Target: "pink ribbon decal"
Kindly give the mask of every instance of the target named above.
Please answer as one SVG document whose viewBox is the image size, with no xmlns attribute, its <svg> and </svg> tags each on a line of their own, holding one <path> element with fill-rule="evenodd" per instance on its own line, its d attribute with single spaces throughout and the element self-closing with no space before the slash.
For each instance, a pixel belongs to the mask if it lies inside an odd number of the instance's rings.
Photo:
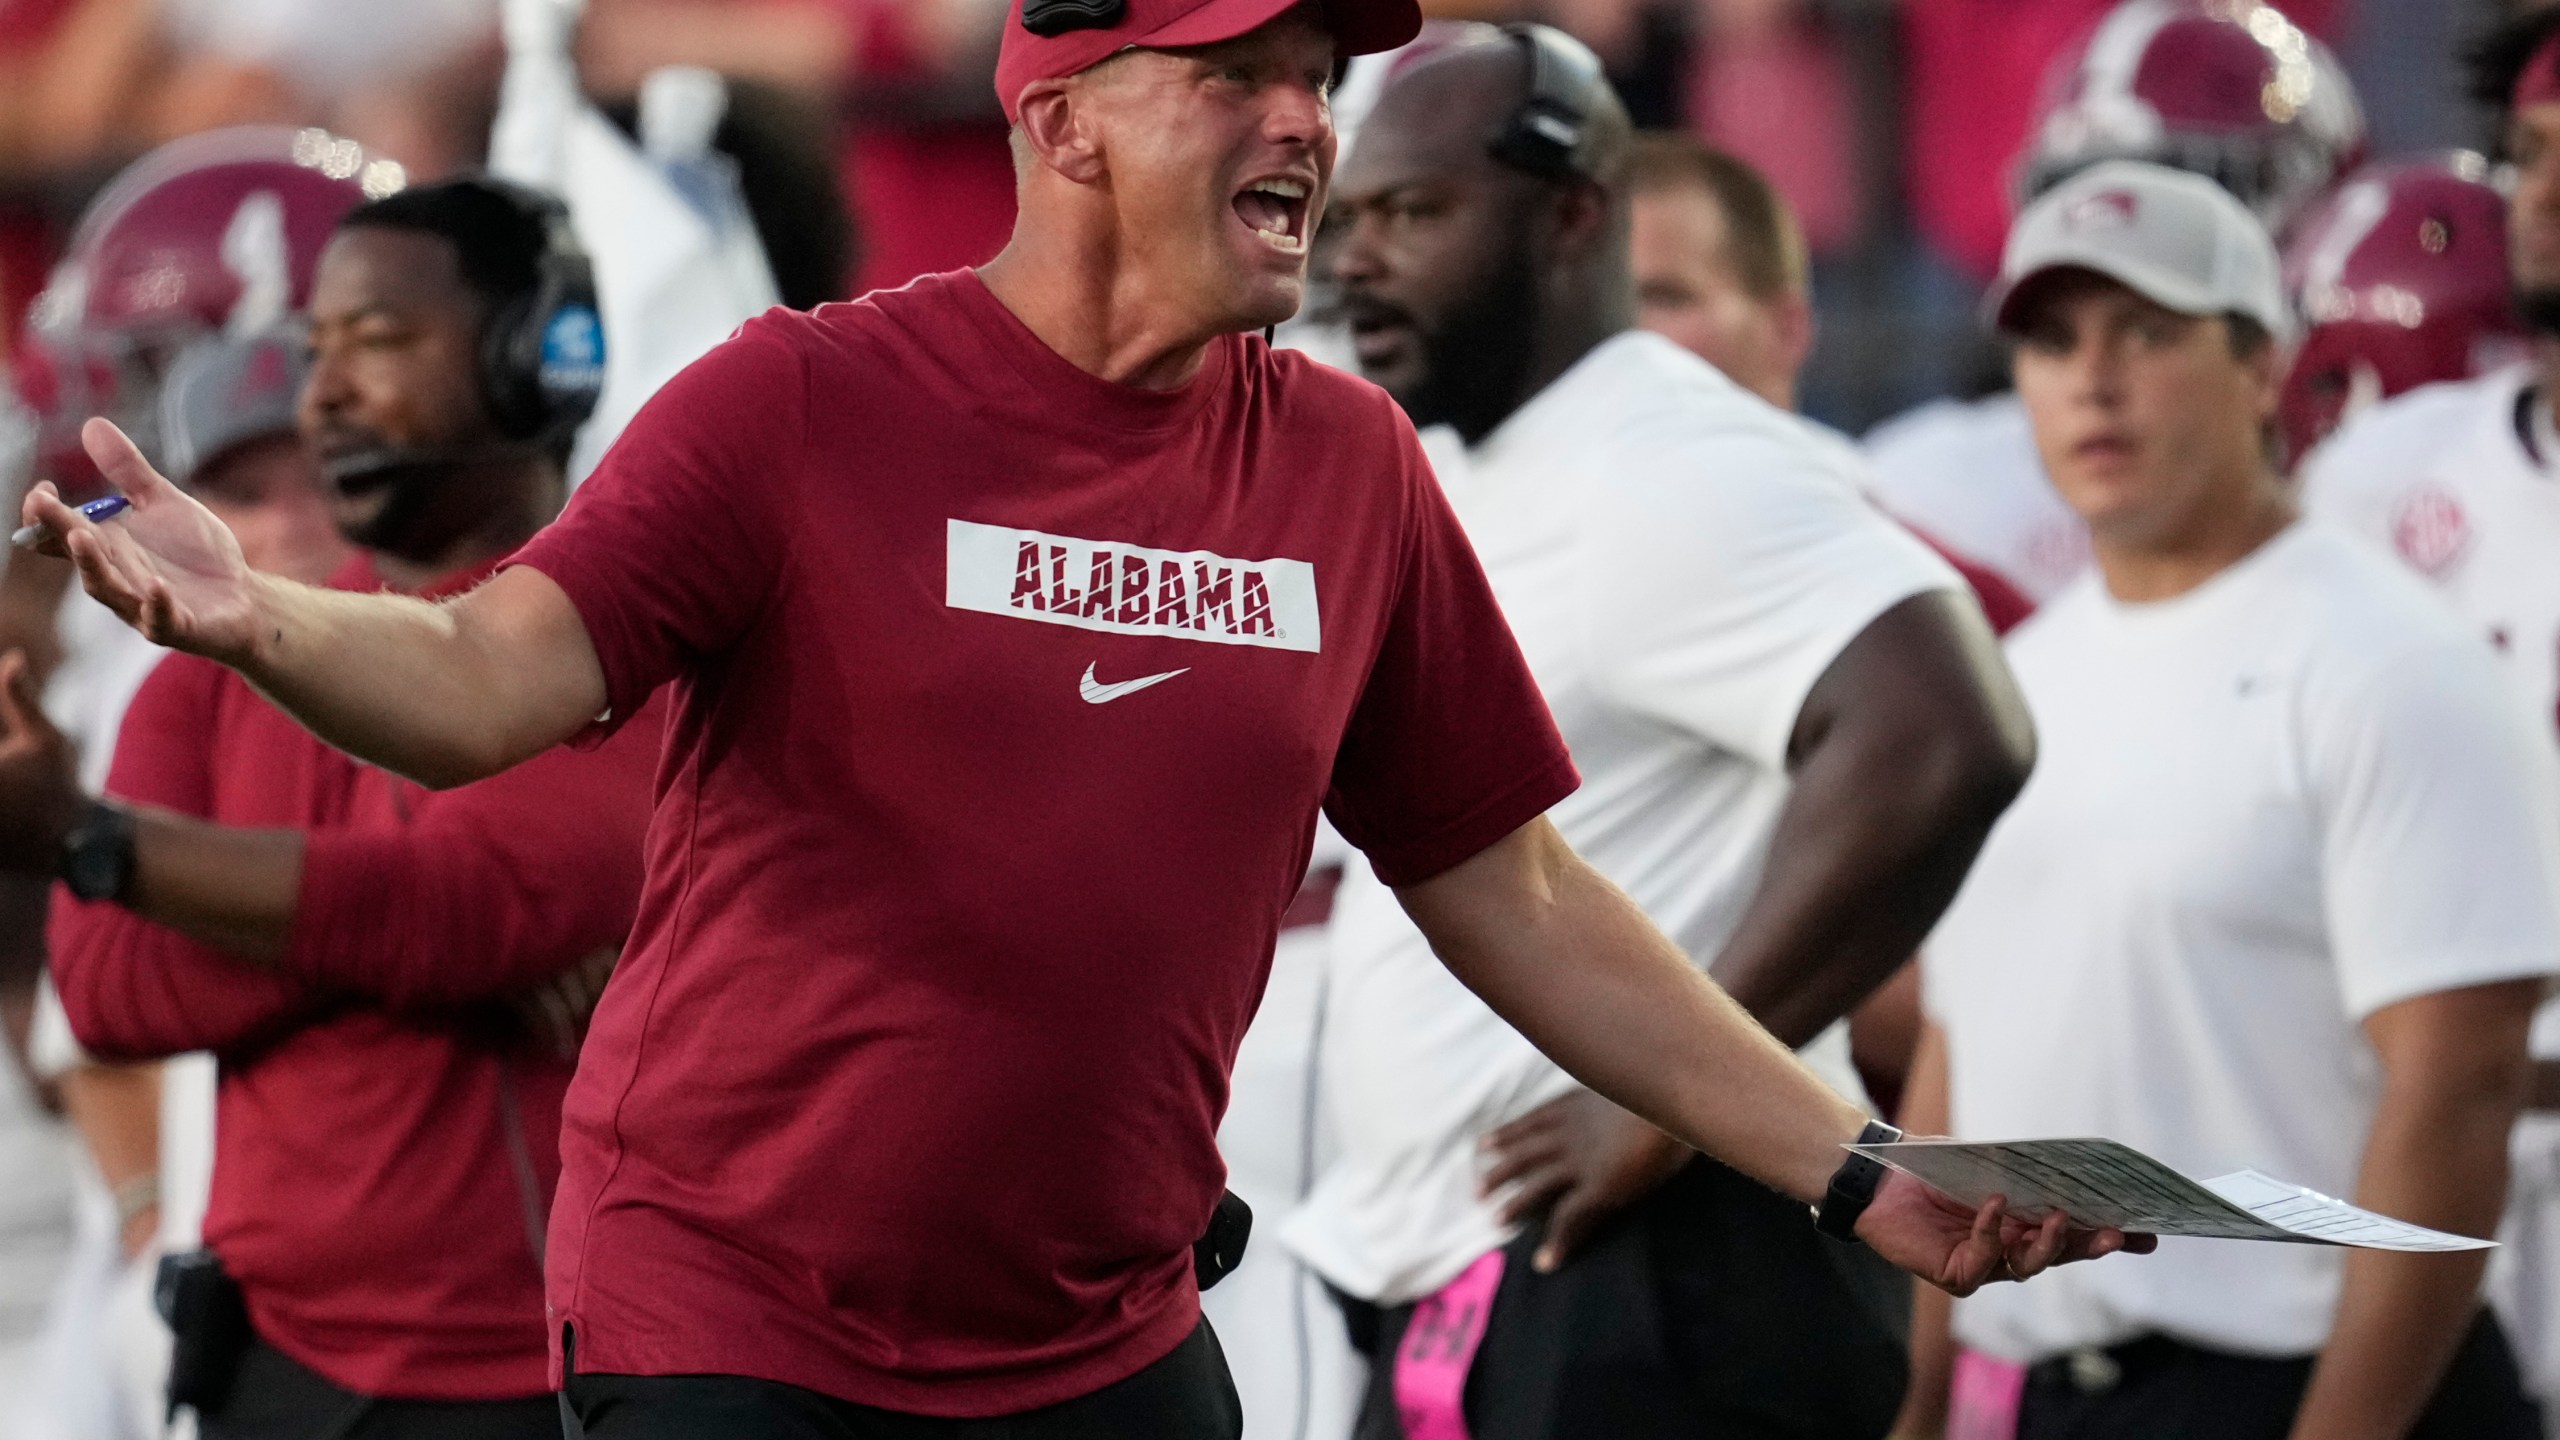
<svg viewBox="0 0 2560 1440">
<path fill-rule="evenodd" d="M 1953 1368 L 1945 1440 L 2015 1440 L 2026 1375 L 2026 1367 L 1967 1349 L 1960 1349 Z"/>
<path fill-rule="evenodd" d="M 1495 1294 L 1505 1268 L 1505 1255 L 1498 1250 L 1485 1254 L 1441 1290 L 1418 1303 L 1395 1357 L 1394 1392 L 1406 1440 L 1470 1440 L 1462 1408 L 1465 1379 L 1485 1334 Z"/>
</svg>

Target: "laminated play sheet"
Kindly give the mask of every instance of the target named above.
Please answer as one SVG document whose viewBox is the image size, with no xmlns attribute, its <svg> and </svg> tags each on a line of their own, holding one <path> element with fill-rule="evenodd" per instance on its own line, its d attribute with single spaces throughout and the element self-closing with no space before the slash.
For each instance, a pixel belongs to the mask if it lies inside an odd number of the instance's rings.
<svg viewBox="0 0 2560 1440">
<path fill-rule="evenodd" d="M 1972 1207 L 1995 1195 L 2005 1196 L 2011 1212 L 2035 1221 L 2060 1208 L 2076 1223 L 2163 1235 L 2322 1244 L 2411 1252 L 2439 1252 L 2491 1248 L 2492 1242 L 2431 1230 L 2368 1211 L 2249 1169 L 2199 1182 L 2120 1142 L 2081 1138 L 1990 1142 L 1927 1140 L 1850 1146 Z"/>
</svg>

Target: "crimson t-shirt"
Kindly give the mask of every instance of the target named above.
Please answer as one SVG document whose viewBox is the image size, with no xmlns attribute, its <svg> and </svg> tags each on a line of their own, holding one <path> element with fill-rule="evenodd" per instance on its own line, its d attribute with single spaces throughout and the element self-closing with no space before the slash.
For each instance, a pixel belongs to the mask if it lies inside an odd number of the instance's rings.
<svg viewBox="0 0 2560 1440">
<path fill-rule="evenodd" d="M 593 1026 L 564 1115 L 563 1176 L 552 1223 L 550 1301 L 585 1373 L 755 1375 L 898 1411 L 962 1417 L 1015 1413 L 1096 1390 L 1166 1355 L 1198 1321 L 1190 1255 L 1222 1187 L 1215 1133 L 1237 1044 L 1261 992 L 1279 923 L 1305 868 L 1320 802 L 1391 884 L 1425 879 L 1485 848 L 1571 792 L 1575 772 L 1403 415 L 1369 384 L 1242 336 L 1218 339 L 1191 383 L 1159 392 L 1102 382 L 1045 348 L 968 271 L 808 313 L 770 312 L 675 379 L 643 410 L 561 520 L 519 554 L 571 596 L 603 663 L 613 722 L 670 679 L 673 699 L 636 933 Z"/>
</svg>

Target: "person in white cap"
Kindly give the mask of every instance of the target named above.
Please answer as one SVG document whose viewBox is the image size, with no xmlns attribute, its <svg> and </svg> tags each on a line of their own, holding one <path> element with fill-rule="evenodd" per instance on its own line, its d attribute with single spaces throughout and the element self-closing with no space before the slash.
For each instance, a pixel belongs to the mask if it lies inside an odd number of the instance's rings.
<svg viewBox="0 0 2560 1440">
<path fill-rule="evenodd" d="M 2112 1135 L 2200 1177 L 2254 1166 L 2424 1225 L 2485 1237 L 2499 1223 L 2508 1131 L 2526 1089 L 2526 1027 L 2545 978 L 2560 962 L 2560 870 L 2545 826 L 2556 778 L 2473 633 L 2387 557 L 2297 511 L 2268 454 L 2289 315 L 2271 240 L 2244 207 L 2206 180 L 2143 163 L 2113 161 L 2064 184 L 2021 214 L 1990 302 L 2046 467 L 2093 537 L 2095 568 L 2011 636 L 2008 652 L 2041 736 L 2041 761 L 1924 952 L 1925 1033 L 1905 1123 L 1971 1137 Z M 1955 1338 L 2013 1369 L 2019 1440 L 2114 1437 L 2528 1437 L 2540 1433 L 2503 1334 L 2480 1305 L 2481 1254 L 2412 1256 L 2193 1240 L 2166 1242 L 2150 1266 L 2088 1268 L 1954 1308 Z M 1945 1394 L 1944 1308 L 1923 1298 L 1917 1371 Z"/>
<path fill-rule="evenodd" d="M 2196 0 L 2125 0 L 2105 11 L 2078 47 L 2058 60 L 2024 151 L 2011 167 L 2021 206 L 2081 168 L 2105 158 L 2147 159 L 2206 176 L 2230 191 L 2277 234 L 2366 151 L 2363 110 L 2345 70 L 2325 45 L 2266 3 L 2200 5 Z M 2040 605 L 2085 570 L 2090 560 L 2087 530 L 2057 496 L 2036 457 L 2026 417 L 2013 391 L 1969 399 L 1936 399 L 1875 426 L 1863 439 L 1876 474 L 1874 493 L 1889 512 L 2001 574 Z M 2283 104 L 2261 102 L 2274 93 L 2290 97 Z"/>
</svg>

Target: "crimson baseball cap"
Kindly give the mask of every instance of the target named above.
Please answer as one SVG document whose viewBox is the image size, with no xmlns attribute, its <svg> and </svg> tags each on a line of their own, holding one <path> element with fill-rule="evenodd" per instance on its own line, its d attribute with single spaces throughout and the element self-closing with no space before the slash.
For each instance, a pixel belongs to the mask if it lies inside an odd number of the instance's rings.
<svg viewBox="0 0 2560 1440">
<path fill-rule="evenodd" d="M 2291 341 L 2297 325 L 2281 281 L 2278 253 L 2261 222 L 2235 198 L 2209 179 L 2148 162 L 2109 160 L 2084 171 L 2033 201 L 2016 219 L 2008 239 L 1999 277 L 1984 301 L 1984 313 L 1998 330 L 2013 333 L 2020 319 L 2015 302 L 2028 282 L 2058 269 L 2084 269 L 2109 277 L 2167 309 L 2189 315 L 2239 314 L 2250 318 L 2280 340 Z"/>
<path fill-rule="evenodd" d="M 1307 0 L 1012 0 L 995 71 L 995 87 L 1008 121 L 1016 120 L 1019 95 L 1030 82 L 1073 75 L 1129 48 L 1165 49 L 1215 44 L 1240 37 L 1285 14 Z M 1420 33 L 1421 15 L 1417 0 L 1316 0 L 1340 56 L 1374 53 L 1400 48 Z M 1025 5 L 1031 10 L 1031 25 L 1025 25 Z"/>
</svg>

